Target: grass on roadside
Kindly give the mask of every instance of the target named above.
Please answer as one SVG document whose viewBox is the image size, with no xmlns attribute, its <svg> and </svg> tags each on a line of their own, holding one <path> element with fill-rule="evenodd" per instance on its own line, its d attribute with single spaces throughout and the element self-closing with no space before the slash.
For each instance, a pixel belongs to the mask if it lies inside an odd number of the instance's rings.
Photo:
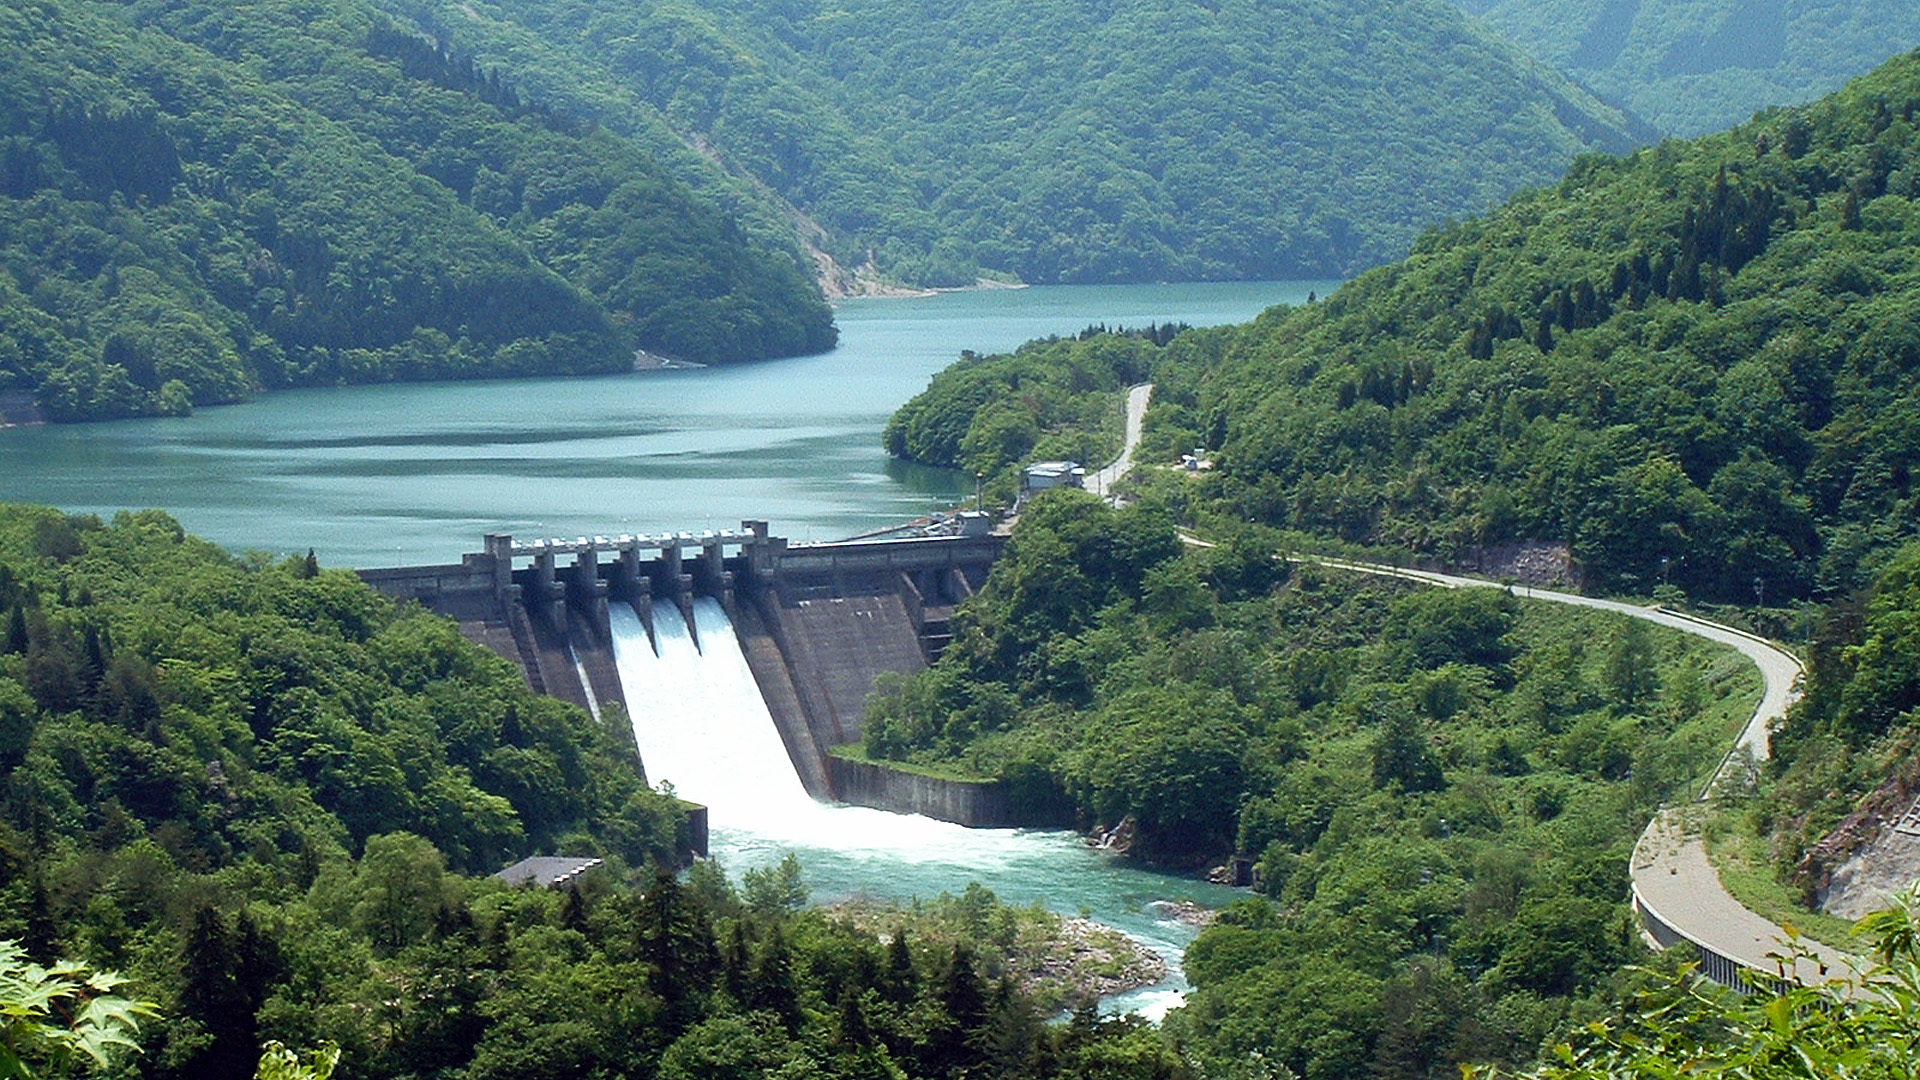
<svg viewBox="0 0 1920 1080">
<path fill-rule="evenodd" d="M 1829 946 L 1845 950 L 1858 950 L 1862 944 L 1855 938 L 1851 920 L 1808 910 L 1799 900 L 1792 889 L 1776 878 L 1764 842 L 1741 826 L 1736 805 L 1718 809 L 1709 820 L 1705 833 L 1707 853 L 1727 891 L 1742 905 L 1776 924 L 1793 928 L 1802 935 Z"/>
</svg>

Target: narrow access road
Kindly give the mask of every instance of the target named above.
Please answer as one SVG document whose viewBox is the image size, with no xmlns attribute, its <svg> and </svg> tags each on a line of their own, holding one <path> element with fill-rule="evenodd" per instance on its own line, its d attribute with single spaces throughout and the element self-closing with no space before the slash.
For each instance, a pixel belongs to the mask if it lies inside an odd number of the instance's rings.
<svg viewBox="0 0 1920 1080">
<path fill-rule="evenodd" d="M 1812 984 L 1856 970 L 1857 958 L 1805 938 L 1791 944 L 1786 930 L 1744 907 L 1725 890 L 1683 808 L 1666 808 L 1650 823 L 1634 849 L 1629 872 L 1636 909 L 1679 937 L 1742 966 L 1764 973 L 1788 973 Z M 1795 685 L 1803 669 L 1797 659 L 1767 640 L 1737 629 L 1665 609 L 1524 586 L 1508 586 L 1479 579 L 1314 556 L 1303 560 L 1334 568 L 1412 580 L 1447 588 L 1478 587 L 1507 588 L 1517 596 L 1615 612 L 1730 645 L 1754 662 L 1762 674 L 1765 687 L 1761 701 L 1718 768 L 1693 801 L 1704 801 L 1720 778 L 1749 760 L 1763 760 L 1768 754 L 1767 732 L 1799 695 Z M 1795 947 L 1802 953 L 1790 966 L 1777 961 Z"/>
<path fill-rule="evenodd" d="M 1114 461 L 1092 474 L 1087 480 L 1087 489 L 1113 502 L 1112 488 L 1131 471 L 1133 456 L 1141 437 L 1144 415 L 1150 401 L 1153 385 L 1149 383 L 1134 386 L 1129 389 L 1126 402 L 1125 432 L 1121 452 Z"/>
</svg>

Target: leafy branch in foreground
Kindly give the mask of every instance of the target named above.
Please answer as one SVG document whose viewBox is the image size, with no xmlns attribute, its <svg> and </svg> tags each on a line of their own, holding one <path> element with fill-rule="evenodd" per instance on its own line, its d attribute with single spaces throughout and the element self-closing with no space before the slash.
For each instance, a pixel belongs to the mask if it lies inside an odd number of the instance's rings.
<svg viewBox="0 0 1920 1080">
<path fill-rule="evenodd" d="M 0 941 L 0 1080 L 33 1077 L 30 1060 L 63 1064 L 81 1056 L 104 1068 L 121 1049 L 139 1050 L 133 1037 L 138 1031 L 140 1018 L 157 1015 L 151 1003 L 132 1000 L 114 992 L 125 982 L 115 973 L 93 971 L 78 962 L 61 961 L 48 968 L 31 961 L 16 941 Z"/>
<path fill-rule="evenodd" d="M 303 1055 L 292 1050 L 277 1041 L 270 1041 L 265 1044 L 256 1075 L 256 1080 L 330 1080 L 338 1065 L 341 1054 L 339 1047 L 330 1044 L 320 1049 L 309 1051 Z"/>
<path fill-rule="evenodd" d="M 1630 1003 L 1619 1018 L 1590 1024 L 1571 1041 L 1551 1048 L 1551 1059 L 1534 1070 L 1516 1075 L 1492 1066 L 1466 1069 L 1467 1080 L 1520 1076 L 1536 1080 L 1606 1080 L 1682 1076 L 1708 1078 L 1757 1077 L 1847 1077 L 1872 1080 L 1913 1077 L 1913 1062 L 1920 1057 L 1920 882 L 1892 908 L 1861 919 L 1857 930 L 1875 940 L 1871 963 L 1855 978 L 1836 976 L 1816 985 L 1758 977 L 1744 995 L 1695 977 L 1690 968 Z M 1785 957 L 1781 970 L 1790 970 L 1791 957 Z"/>
</svg>

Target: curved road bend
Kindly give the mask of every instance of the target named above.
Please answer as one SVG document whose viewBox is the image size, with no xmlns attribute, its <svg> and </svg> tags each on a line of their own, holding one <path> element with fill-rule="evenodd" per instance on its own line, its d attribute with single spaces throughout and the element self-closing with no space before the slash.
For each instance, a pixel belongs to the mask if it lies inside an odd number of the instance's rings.
<svg viewBox="0 0 1920 1080">
<path fill-rule="evenodd" d="M 1682 808 L 1672 808 L 1657 814 L 1635 846 L 1630 869 L 1634 902 L 1648 931 L 1664 948 L 1684 939 L 1702 950 L 1702 972 L 1722 982 L 1734 982 L 1729 962 L 1770 975 L 1782 971 L 1774 956 L 1788 953 L 1788 935 L 1783 929 L 1742 906 L 1725 889 L 1707 857 L 1700 837 L 1687 827 Z M 1523 597 L 1610 611 L 1670 627 L 1731 646 L 1757 664 L 1766 686 L 1757 709 L 1696 801 L 1705 800 L 1716 780 L 1741 763 L 1743 748 L 1757 761 L 1768 755 L 1767 732 L 1798 695 L 1795 684 L 1802 670 L 1799 660 L 1756 635 L 1664 609 L 1517 585 L 1509 590 Z M 1485 580 L 1328 558 L 1313 558 L 1322 565 L 1364 573 L 1399 577 L 1447 588 L 1507 586 Z M 1794 963 L 1793 975 L 1810 984 L 1853 971 L 1854 957 L 1803 938 L 1797 947 L 1810 954 Z"/>
<path fill-rule="evenodd" d="M 1141 438 L 1144 417 L 1154 385 L 1148 383 L 1134 386 L 1129 389 L 1126 402 L 1125 432 L 1121 452 L 1113 462 L 1098 470 L 1088 478 L 1090 488 L 1095 494 L 1112 500 L 1111 491 L 1116 483 L 1127 475 L 1132 466 L 1134 452 Z"/>
</svg>

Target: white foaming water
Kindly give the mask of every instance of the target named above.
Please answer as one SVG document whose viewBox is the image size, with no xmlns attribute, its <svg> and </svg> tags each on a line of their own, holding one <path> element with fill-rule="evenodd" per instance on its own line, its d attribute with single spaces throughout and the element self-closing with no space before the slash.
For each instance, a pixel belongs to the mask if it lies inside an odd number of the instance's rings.
<svg viewBox="0 0 1920 1080">
<path fill-rule="evenodd" d="M 858 896 L 901 902 L 961 891 L 978 880 L 1008 903 L 1041 906 L 1067 915 L 1084 914 L 1127 933 L 1168 961 L 1171 975 L 1159 984 L 1109 998 L 1105 1008 L 1157 1018 L 1181 1003 L 1187 984 L 1179 972 L 1180 955 L 1195 930 L 1163 915 L 1163 902 L 1181 898 L 1216 907 L 1241 894 L 1219 887 L 1143 871 L 1106 852 L 1091 850 L 1069 831 L 971 829 L 933 819 L 815 801 L 805 794 L 724 610 L 712 599 L 696 599 L 693 632 L 672 603 L 654 607 L 655 652 L 637 615 L 625 604 L 610 605 L 614 650 L 641 758 L 651 783 L 670 783 L 678 795 L 709 807 L 709 852 L 733 873 L 772 865 L 789 852 L 799 856 L 814 901 L 829 903 Z"/>
<path fill-rule="evenodd" d="M 711 831 L 738 831 L 778 845 L 833 847 L 883 860 L 997 862 L 1032 846 L 1018 830 L 972 829 L 926 817 L 816 802 L 804 791 L 740 647 L 729 617 L 717 601 L 704 597 L 694 600 L 694 634 L 674 605 L 660 604 L 653 609 L 658 656 L 648 647 L 641 620 L 625 605 L 615 605 L 614 652 L 628 697 L 637 745 L 650 781 L 671 783 L 679 796 L 708 806 Z"/>
</svg>

